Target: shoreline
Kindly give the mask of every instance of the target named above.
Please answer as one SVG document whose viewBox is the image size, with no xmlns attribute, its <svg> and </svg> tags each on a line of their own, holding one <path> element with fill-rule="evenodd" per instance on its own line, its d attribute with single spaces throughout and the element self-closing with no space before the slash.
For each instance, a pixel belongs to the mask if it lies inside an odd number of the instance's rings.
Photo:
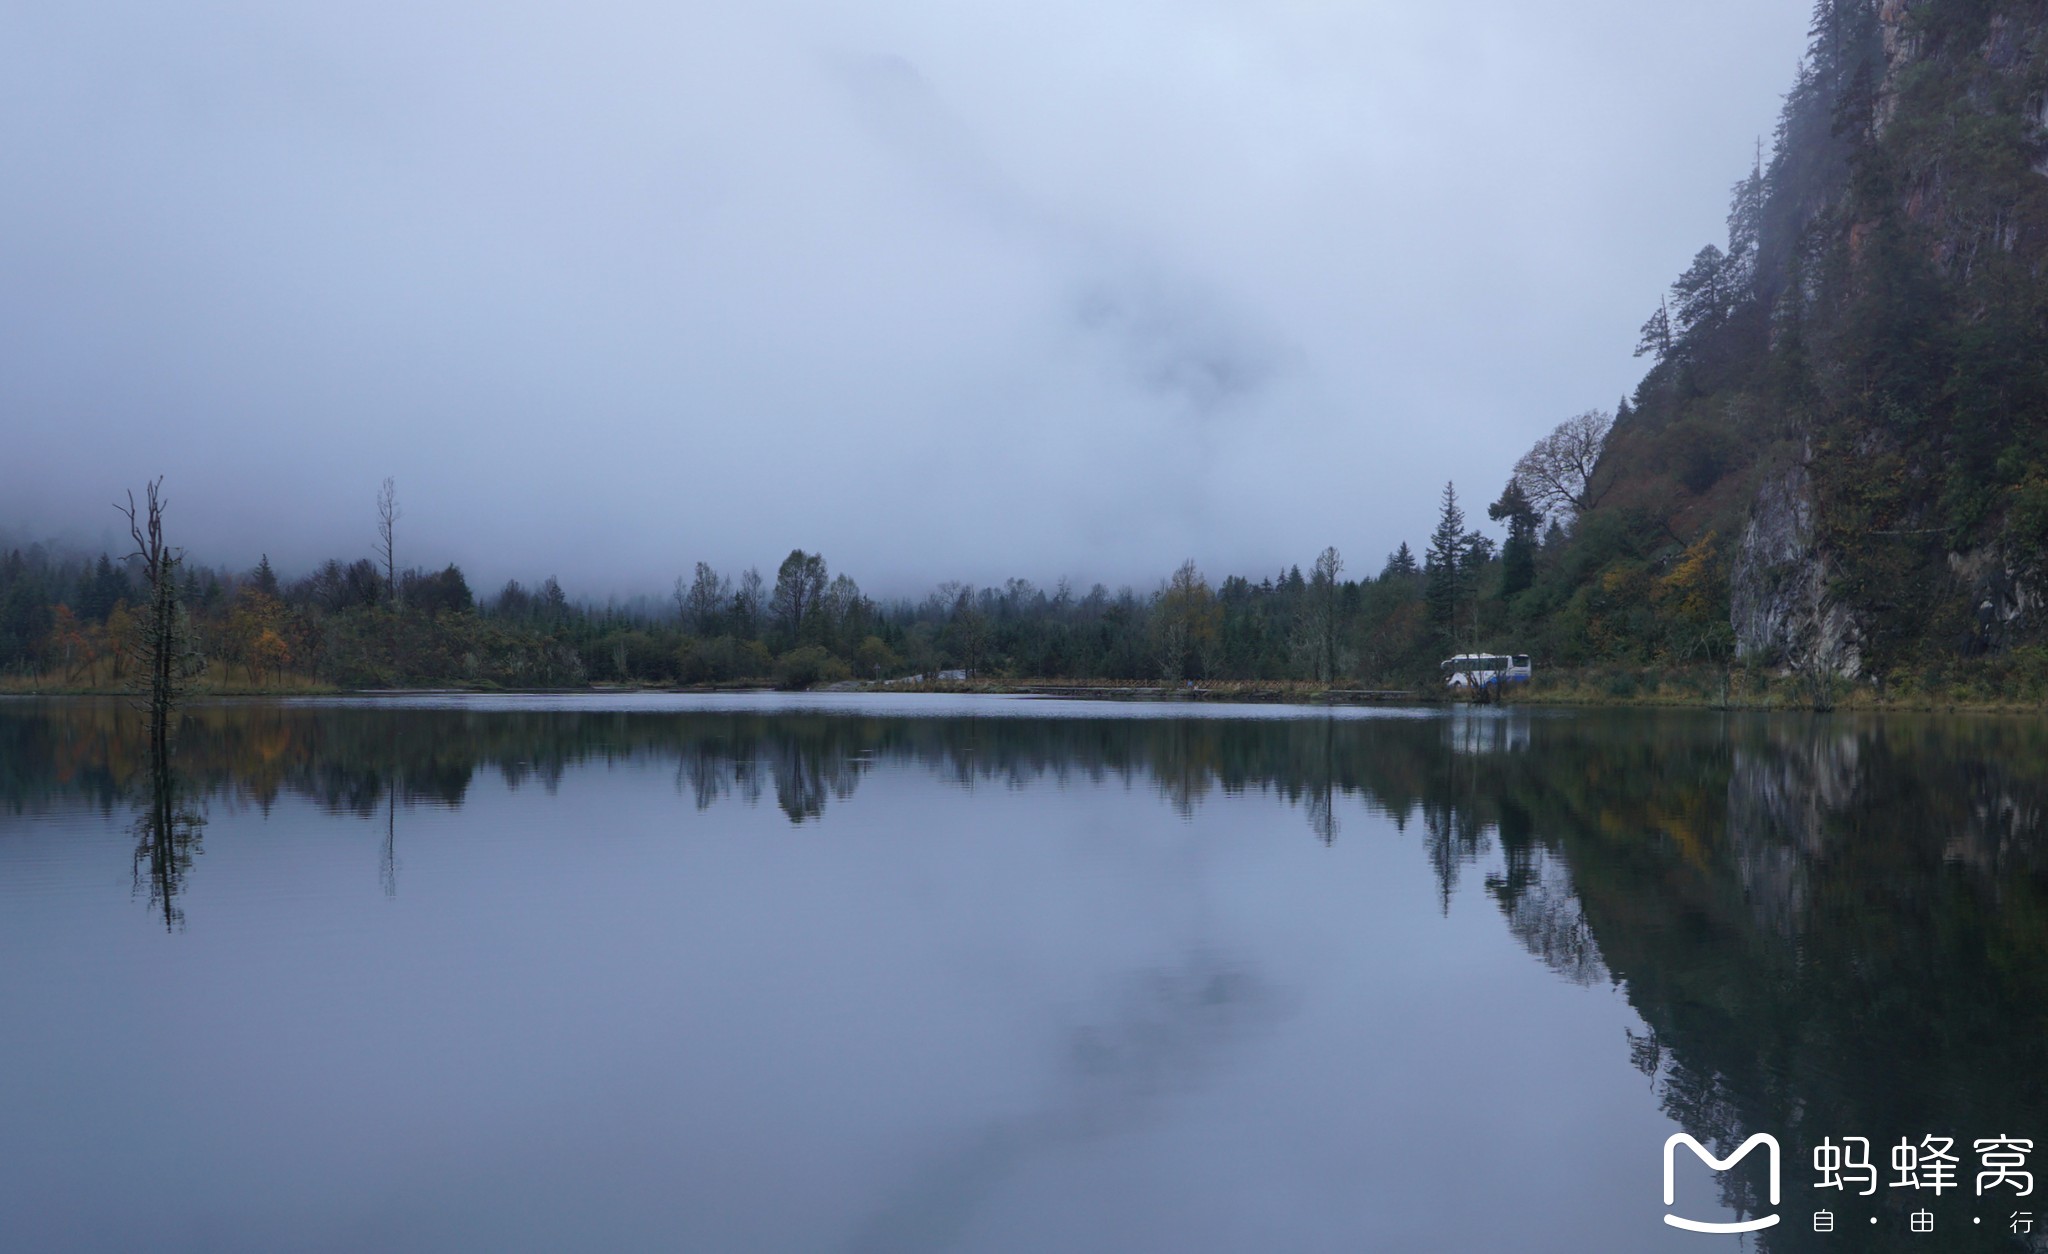
<svg viewBox="0 0 2048 1254">
<path fill-rule="evenodd" d="M 420 695 L 733 694 L 785 691 L 1026 696 L 1102 702 L 1288 704 L 1310 706 L 1449 706 L 1475 703 L 1422 688 L 1379 688 L 1298 681 L 1223 681 L 1174 687 L 1151 681 L 991 679 L 983 680 L 841 682 L 788 691 L 764 682 L 711 685 L 589 685 L 523 688 L 450 684 L 358 689 L 306 682 L 277 685 L 205 685 L 188 692 L 188 700 L 353 698 Z M 1974 685 L 1935 692 L 1922 683 L 1901 683 L 1887 691 L 1869 683 L 1836 682 L 1816 703 L 1814 685 L 1798 676 L 1643 669 L 1592 669 L 1544 674 L 1528 685 L 1515 687 L 1499 705 L 1569 709 L 1695 709 L 1737 712 L 1822 713 L 1944 713 L 2048 715 L 2048 699 L 2027 694 L 1993 695 Z M 133 695 L 125 688 L 31 684 L 15 680 L 0 682 L 0 698 L 119 698 Z"/>
</svg>

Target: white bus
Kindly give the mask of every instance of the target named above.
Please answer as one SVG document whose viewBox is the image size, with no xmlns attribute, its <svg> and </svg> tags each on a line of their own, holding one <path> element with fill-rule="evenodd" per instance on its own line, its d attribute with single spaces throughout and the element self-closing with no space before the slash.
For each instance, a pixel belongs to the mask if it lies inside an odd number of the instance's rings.
<svg viewBox="0 0 2048 1254">
<path fill-rule="evenodd" d="M 1475 688 L 1496 688 L 1508 684 L 1529 682 L 1531 672 L 1531 659 L 1528 655 L 1462 654 L 1443 661 L 1441 665 L 1447 687 L 1454 689 Z"/>
</svg>

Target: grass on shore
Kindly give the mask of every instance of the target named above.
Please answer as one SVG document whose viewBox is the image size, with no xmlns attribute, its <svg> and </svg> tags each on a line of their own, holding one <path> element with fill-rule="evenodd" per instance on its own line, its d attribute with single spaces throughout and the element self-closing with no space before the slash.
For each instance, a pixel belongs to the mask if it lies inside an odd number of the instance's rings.
<svg viewBox="0 0 2048 1254">
<path fill-rule="evenodd" d="M 1367 690 L 1371 685 L 1346 681 L 1335 684 L 1305 680 L 1207 680 L 1173 683 L 1157 679 L 1148 680 L 985 676 L 963 681 L 951 680 L 898 681 L 862 685 L 869 690 L 968 693 L 1032 693 L 1117 696 L 1146 696 L 1188 694 L 1213 699 L 1244 697 L 1285 696 L 1291 699 L 1308 699 L 1328 693 Z"/>
<path fill-rule="evenodd" d="M 1871 710 L 2048 713 L 2048 649 L 2030 649 L 1898 675 L 1881 684 L 1868 679 L 1815 681 L 1803 675 L 1755 668 L 1706 666 L 1612 666 L 1537 670 L 1534 682 L 1510 690 L 1508 704 L 1593 707 L 1678 707 L 1756 710 Z M 981 677 L 963 680 L 831 685 L 841 691 L 1043 695 L 1085 699 L 1184 700 L 1219 702 L 1440 704 L 1452 698 L 1425 675 L 1403 684 L 1368 684 L 1361 681 L 1219 680 L 1176 685 L 1155 681 Z M 352 691 L 302 674 L 253 676 L 216 660 L 190 686 L 192 697 L 337 695 Z M 0 676 L 0 695 L 127 695 L 128 686 L 105 661 L 75 676 Z M 569 691 L 724 691 L 766 688 L 766 681 L 747 681 L 700 689 L 660 685 L 601 685 Z"/>
<path fill-rule="evenodd" d="M 1778 670 L 1708 667 L 1591 667 L 1538 674 L 1536 680 L 1512 696 L 1515 703 L 1566 706 L 1671 706 L 1751 710 L 1950 711 L 2048 713 L 2048 658 L 2031 658 L 2016 654 L 1994 659 L 1974 659 L 1965 664 L 1892 676 L 1887 680 L 1822 678 Z"/>
<path fill-rule="evenodd" d="M 281 674 L 251 675 L 239 667 L 214 659 L 190 683 L 187 694 L 193 697 L 337 695 L 346 690 L 310 676 L 287 671 Z M 102 660 L 72 676 L 48 674 L 34 676 L 0 675 L 0 693 L 16 695 L 125 696 L 131 692 L 126 675 L 115 675 L 111 662 Z"/>
<path fill-rule="evenodd" d="M 1844 679 L 1818 680 L 1796 673 L 1754 668 L 1706 666 L 1617 666 L 1538 670 L 1533 682 L 1509 690 L 1507 704 L 1567 707 L 1675 707 L 1717 709 L 1811 711 L 1815 709 L 2048 713 L 2048 654 L 2030 656 L 2019 652 L 1992 659 L 1976 659 L 1944 669 L 1892 677 L 1889 682 Z M 1182 698 L 1213 701 L 1348 702 L 1369 700 L 1374 689 L 1405 690 L 1405 696 L 1383 695 L 1404 704 L 1441 704 L 1456 699 L 1425 675 L 1402 683 L 1369 684 L 1347 680 L 1336 683 L 1279 680 L 1199 682 L 1190 689 L 1169 688 L 1155 681 L 1026 680 L 996 678 L 889 686 L 880 690 L 973 693 L 1033 693 L 1094 698 Z"/>
</svg>

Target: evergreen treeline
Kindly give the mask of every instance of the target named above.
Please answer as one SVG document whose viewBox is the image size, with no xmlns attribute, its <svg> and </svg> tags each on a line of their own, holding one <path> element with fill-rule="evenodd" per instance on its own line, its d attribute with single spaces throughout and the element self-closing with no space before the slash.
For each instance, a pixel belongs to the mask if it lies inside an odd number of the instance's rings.
<svg viewBox="0 0 2048 1254">
<path fill-rule="evenodd" d="M 1152 590 L 1044 587 L 1016 578 L 996 588 L 944 583 L 920 600 L 876 601 L 815 553 L 793 551 L 770 578 L 751 568 L 733 577 L 700 562 L 662 610 L 581 604 L 552 576 L 530 587 L 516 580 L 479 599 L 457 565 L 436 571 L 383 569 L 371 558 L 329 561 L 307 576 L 282 580 L 265 559 L 246 573 L 184 566 L 181 591 L 197 649 L 225 672 L 216 678 L 260 688 L 295 676 L 352 688 L 446 683 L 550 687 L 593 683 L 714 684 L 774 682 L 782 686 L 940 676 L 1150 681 L 1285 680 L 1382 683 L 1432 673 L 1439 657 L 1493 633 L 1501 616 L 1500 585 L 1520 565 L 1533 571 L 1545 552 L 1528 526 L 1513 523 L 1505 560 L 1489 539 L 1465 530 L 1454 492 L 1446 486 L 1443 522 L 1422 561 L 1403 543 L 1375 575 L 1349 579 L 1337 550 L 1256 580 L 1232 575 L 1216 587 L 1189 561 Z M 137 575 L 110 555 L 61 557 L 32 545 L 0 555 L 0 672 L 52 686 L 104 687 L 125 682 L 136 635 Z"/>
</svg>

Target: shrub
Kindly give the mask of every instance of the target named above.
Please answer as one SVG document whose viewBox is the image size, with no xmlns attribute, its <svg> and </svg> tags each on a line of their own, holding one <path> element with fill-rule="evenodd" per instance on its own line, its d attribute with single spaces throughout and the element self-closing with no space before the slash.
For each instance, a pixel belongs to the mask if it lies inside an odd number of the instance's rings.
<svg viewBox="0 0 2048 1254">
<path fill-rule="evenodd" d="M 798 690 L 807 689 L 821 683 L 839 682 L 851 678 L 851 672 L 845 663 L 818 646 L 805 646 L 787 652 L 774 662 L 774 678 L 777 687 L 784 690 Z"/>
<path fill-rule="evenodd" d="M 874 679 L 884 678 L 902 670 L 902 661 L 890 646 L 878 637 L 871 635 L 863 640 L 857 651 L 856 658 L 863 677 Z"/>
</svg>

